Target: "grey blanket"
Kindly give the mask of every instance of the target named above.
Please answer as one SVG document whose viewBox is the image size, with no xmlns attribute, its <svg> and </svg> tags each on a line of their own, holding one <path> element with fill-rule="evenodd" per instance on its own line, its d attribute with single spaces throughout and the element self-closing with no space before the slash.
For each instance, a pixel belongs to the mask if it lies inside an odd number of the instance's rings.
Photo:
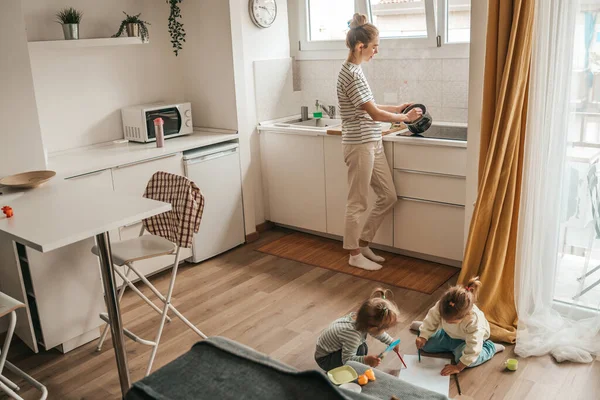
<svg viewBox="0 0 600 400">
<path fill-rule="evenodd" d="M 359 394 L 341 389 L 331 383 L 324 373 L 314 370 L 300 371 L 270 358 L 243 345 L 222 337 L 212 337 L 194 345 L 191 350 L 147 377 L 135 383 L 126 396 L 125 400 L 153 400 L 258 399 L 262 400 L 301 399 L 319 400 L 321 399 L 368 400 L 380 399 L 389 400 L 392 394 L 403 400 L 412 399 L 448 400 L 446 397 L 415 386 L 381 372 L 377 374 L 378 380 L 363 387 L 363 392 Z M 361 374 L 367 367 L 358 363 L 350 363 Z"/>
</svg>

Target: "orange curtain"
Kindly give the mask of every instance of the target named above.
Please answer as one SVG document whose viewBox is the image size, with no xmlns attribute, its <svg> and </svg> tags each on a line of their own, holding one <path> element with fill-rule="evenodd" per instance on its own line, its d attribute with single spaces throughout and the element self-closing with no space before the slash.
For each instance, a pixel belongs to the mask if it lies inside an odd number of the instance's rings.
<svg viewBox="0 0 600 400">
<path fill-rule="evenodd" d="M 478 304 L 490 322 L 493 340 L 515 343 L 517 316 L 514 295 L 515 252 L 519 209 L 530 66 L 532 43 L 534 0 L 489 0 L 482 115 L 478 195 L 472 219 L 459 282 L 464 283 L 474 276 L 479 275 L 483 284 Z"/>
</svg>

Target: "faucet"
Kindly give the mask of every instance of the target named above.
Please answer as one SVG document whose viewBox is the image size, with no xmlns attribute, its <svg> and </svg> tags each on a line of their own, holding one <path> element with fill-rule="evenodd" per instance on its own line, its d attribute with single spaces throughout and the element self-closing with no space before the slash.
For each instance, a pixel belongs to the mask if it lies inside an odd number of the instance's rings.
<svg viewBox="0 0 600 400">
<path fill-rule="evenodd" d="M 327 115 L 330 119 L 334 119 L 336 115 L 336 107 L 334 106 L 327 106 L 323 104 L 317 100 L 317 104 L 319 104 L 319 106 Z"/>
</svg>

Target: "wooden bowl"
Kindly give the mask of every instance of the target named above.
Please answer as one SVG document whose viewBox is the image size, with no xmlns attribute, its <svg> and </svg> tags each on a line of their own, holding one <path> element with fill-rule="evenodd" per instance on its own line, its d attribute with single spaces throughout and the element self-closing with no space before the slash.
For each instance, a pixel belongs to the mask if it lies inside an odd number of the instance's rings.
<svg viewBox="0 0 600 400">
<path fill-rule="evenodd" d="M 34 188 L 39 186 L 46 182 L 55 176 L 57 172 L 46 170 L 40 171 L 31 171 L 10 176 L 5 177 L 0 180 L 0 185 L 17 188 Z"/>
</svg>

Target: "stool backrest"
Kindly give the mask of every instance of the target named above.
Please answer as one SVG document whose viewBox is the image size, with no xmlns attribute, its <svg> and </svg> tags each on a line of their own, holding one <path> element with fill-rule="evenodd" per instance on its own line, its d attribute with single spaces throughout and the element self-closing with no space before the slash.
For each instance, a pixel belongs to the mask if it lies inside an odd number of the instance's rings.
<svg viewBox="0 0 600 400">
<path fill-rule="evenodd" d="M 204 208 L 204 196 L 194 182 L 183 176 L 160 171 L 155 173 L 149 181 L 145 190 L 144 197 L 155 200 L 169 203 L 173 206 L 171 211 L 148 218 L 143 221 L 145 229 L 152 234 L 160 236 L 173 242 L 179 246 L 187 248 L 192 247 L 193 235 L 198 232 Z"/>
</svg>

